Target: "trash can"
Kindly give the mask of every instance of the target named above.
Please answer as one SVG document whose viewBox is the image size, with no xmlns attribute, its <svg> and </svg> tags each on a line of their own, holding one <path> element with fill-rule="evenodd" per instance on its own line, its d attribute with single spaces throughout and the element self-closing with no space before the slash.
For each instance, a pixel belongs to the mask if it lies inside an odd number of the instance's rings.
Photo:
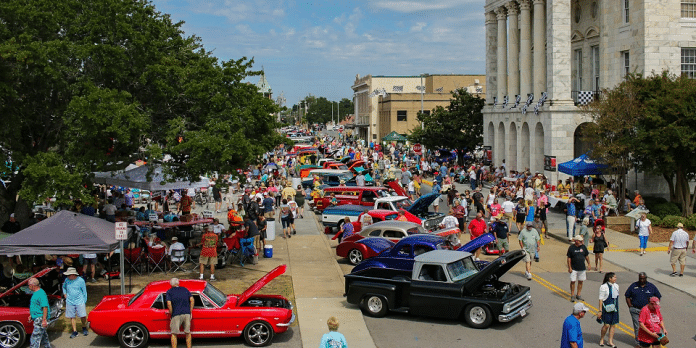
<svg viewBox="0 0 696 348">
<path fill-rule="evenodd" d="M 273 256 L 273 246 L 271 245 L 265 245 L 264 248 L 264 257 L 267 258 L 272 258 Z"/>
<path fill-rule="evenodd" d="M 274 240 L 275 238 L 275 219 L 273 218 L 267 218 L 266 221 L 267 221 L 266 234 L 266 240 Z"/>
<path fill-rule="evenodd" d="M 297 177 L 293 177 L 292 180 L 292 185 L 293 189 L 295 189 L 300 185 L 302 184 L 302 178 Z"/>
</svg>

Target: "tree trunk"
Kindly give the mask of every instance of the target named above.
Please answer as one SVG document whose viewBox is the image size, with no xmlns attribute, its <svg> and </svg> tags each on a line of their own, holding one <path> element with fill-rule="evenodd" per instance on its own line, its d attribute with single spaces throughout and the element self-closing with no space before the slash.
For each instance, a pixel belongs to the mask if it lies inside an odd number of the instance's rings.
<svg viewBox="0 0 696 348">
<path fill-rule="evenodd" d="M 662 175 L 663 177 L 666 181 L 668 185 L 669 192 L 670 202 L 677 202 L 674 184 L 673 181 L 673 173 L 668 173 L 670 174 L 663 173 Z"/>
<path fill-rule="evenodd" d="M 676 172 L 676 187 L 678 188 L 677 193 L 682 210 L 682 215 L 686 217 L 692 214 L 693 210 L 693 199 L 690 191 L 688 179 L 684 172 L 681 168 L 678 168 Z"/>
</svg>

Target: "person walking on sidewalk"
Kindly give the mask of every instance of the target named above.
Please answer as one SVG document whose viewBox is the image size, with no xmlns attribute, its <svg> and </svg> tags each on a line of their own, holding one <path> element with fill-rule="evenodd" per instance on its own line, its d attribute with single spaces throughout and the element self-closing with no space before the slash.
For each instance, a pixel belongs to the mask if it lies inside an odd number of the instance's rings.
<svg viewBox="0 0 696 348">
<path fill-rule="evenodd" d="M 577 235 L 573 238 L 573 244 L 568 248 L 567 255 L 567 261 L 568 271 L 570 275 L 570 302 L 580 301 L 584 301 L 581 294 L 583 283 L 586 279 L 586 269 L 590 267 L 589 251 L 587 249 L 582 243 L 583 240 L 581 236 Z M 575 291 L 577 281 L 577 293 Z M 585 266 L 585 262 L 587 263 L 587 267 Z"/>
<path fill-rule="evenodd" d="M 618 298 L 620 293 L 618 284 L 615 283 L 617 278 L 614 272 L 608 272 L 605 276 L 602 284 L 599 289 L 599 307 L 601 311 L 598 315 L 598 320 L 601 320 L 603 324 L 600 334 L 600 340 L 599 345 L 604 346 L 604 337 L 608 332 L 608 347 L 616 348 L 616 346 L 613 342 L 615 327 L 619 322 L 619 303 Z"/>
<path fill-rule="evenodd" d="M 540 237 L 538 232 L 536 229 L 532 228 L 533 224 L 527 221 L 526 228 L 519 232 L 518 238 L 520 245 L 521 249 L 525 250 L 525 255 L 524 259 L 526 266 L 526 270 L 525 275 L 528 280 L 532 280 L 531 269 L 532 260 L 532 256 L 540 247 Z"/>
<path fill-rule="evenodd" d="M 602 273 L 603 263 L 603 255 L 604 251 L 608 248 L 608 243 L 606 239 L 605 235 L 600 226 L 595 226 L 594 234 L 590 242 L 594 244 L 593 248 L 593 252 L 595 256 L 595 271 L 599 271 L 599 273 Z"/>
<path fill-rule="evenodd" d="M 89 334 L 86 325 L 86 319 L 87 315 L 85 306 L 87 299 L 87 293 L 84 279 L 80 277 L 78 273 L 74 267 L 69 267 L 64 274 L 67 278 L 64 282 L 62 288 L 64 297 L 66 301 L 66 318 L 70 318 L 73 330 L 73 331 L 69 338 L 75 338 L 78 334 L 76 326 L 76 320 L 79 315 L 82 322 L 82 332 L 85 337 Z"/>
<path fill-rule="evenodd" d="M 564 211 L 566 212 L 566 230 L 568 241 L 572 243 L 572 239 L 575 235 L 576 225 L 577 221 L 577 217 L 575 203 L 579 201 L 573 196 L 571 196 L 566 204 Z"/>
<path fill-rule="evenodd" d="M 669 255 L 671 252 L 670 262 L 673 272 L 669 275 L 673 277 L 677 275 L 676 266 L 678 260 L 680 264 L 680 269 L 679 276 L 682 277 L 684 272 L 686 260 L 686 250 L 688 246 L 689 238 L 688 233 L 683 230 L 683 224 L 678 222 L 677 226 L 677 230 L 673 232 L 670 238 L 670 243 L 667 252 Z"/>
<path fill-rule="evenodd" d="M 582 221 L 580 229 L 578 233 L 578 235 L 582 236 L 583 238 L 583 245 L 588 246 L 591 234 L 589 231 L 588 226 L 590 222 L 590 218 L 586 216 L 585 216 Z"/>
<path fill-rule="evenodd" d="M 573 313 L 566 318 L 563 324 L 563 328 L 561 340 L 560 348 L 583 348 L 584 343 L 583 341 L 581 325 L 579 319 L 582 319 L 585 315 L 589 308 L 582 303 L 576 303 L 573 307 Z"/>
<path fill-rule="evenodd" d="M 33 293 L 30 299 L 30 315 L 29 319 L 33 322 L 33 332 L 30 338 L 30 348 L 51 347 L 48 334 L 47 333 L 48 321 L 47 321 L 50 316 L 50 309 L 46 292 L 40 287 L 38 279 L 34 278 L 30 278 L 28 282 L 28 286 L 31 292 Z"/>
<path fill-rule="evenodd" d="M 329 329 L 329 333 L 324 334 L 322 337 L 319 348 L 347 348 L 347 342 L 345 338 L 342 334 L 337 331 L 339 326 L 339 322 L 337 318 L 332 316 L 327 321 L 327 325 Z"/>
<path fill-rule="evenodd" d="M 648 304 L 651 297 L 655 297 L 661 300 L 661 294 L 655 285 L 647 281 L 647 276 L 645 272 L 640 272 L 638 281 L 631 284 L 627 289 L 625 293 L 626 302 L 629 308 L 632 319 L 634 331 L 636 346 L 640 345 L 639 344 L 638 336 L 640 328 L 639 318 L 642 308 Z"/>
<path fill-rule="evenodd" d="M 183 332 L 186 336 L 186 344 L 187 348 L 191 348 L 192 344 L 192 339 L 190 330 L 191 324 L 192 311 L 194 306 L 194 299 L 191 293 L 187 288 L 179 286 L 179 278 L 172 278 L 170 281 L 171 288 L 166 291 L 167 308 L 169 312 L 170 320 L 171 342 L 172 348 L 176 348 L 178 343 L 177 340 L 177 335 L 181 333 L 183 325 Z"/>
<path fill-rule="evenodd" d="M 642 213 L 640 219 L 636 223 L 636 228 L 638 229 L 638 233 L 640 244 L 640 256 L 643 256 L 647 247 L 647 243 L 649 238 L 649 236 L 652 232 L 651 221 L 647 217 L 646 213 Z"/>
</svg>

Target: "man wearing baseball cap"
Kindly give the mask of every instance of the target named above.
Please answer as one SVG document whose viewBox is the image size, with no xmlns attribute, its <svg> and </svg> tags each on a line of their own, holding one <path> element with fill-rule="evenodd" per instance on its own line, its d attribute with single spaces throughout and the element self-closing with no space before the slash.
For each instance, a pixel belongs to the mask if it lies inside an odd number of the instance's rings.
<svg viewBox="0 0 696 348">
<path fill-rule="evenodd" d="M 640 328 L 638 335 L 639 347 L 660 347 L 663 336 L 667 336 L 667 331 L 664 325 L 660 309 L 660 299 L 654 296 L 649 299 L 649 304 L 642 308 L 639 318 Z"/>
<path fill-rule="evenodd" d="M 583 242 L 583 238 L 581 235 L 577 235 L 572 238 L 573 242 L 569 247 L 567 253 L 567 260 L 568 272 L 570 275 L 570 301 L 575 303 L 575 300 L 581 301 L 585 300 L 581 296 L 582 289 L 584 280 L 586 280 L 586 269 L 590 266 L 589 252 Z M 574 296 L 576 281 L 577 283 L 577 292 Z M 587 263 L 587 267 L 585 266 L 585 262 Z"/>
<path fill-rule="evenodd" d="M 560 348 L 583 348 L 583 341 L 581 325 L 579 319 L 584 317 L 589 308 L 584 305 L 584 303 L 579 302 L 574 304 L 573 309 L 573 313 L 566 318 L 563 324 L 563 328 L 561 340 Z"/>
<path fill-rule="evenodd" d="M 532 280 L 531 270 L 532 258 L 535 253 L 539 250 L 540 246 L 540 236 L 537 230 L 533 228 L 533 224 L 531 221 L 526 223 L 526 228 L 521 231 L 518 236 L 519 243 L 521 248 L 526 251 L 525 255 L 524 260 L 526 264 L 526 270 L 525 275 L 528 280 Z"/>
</svg>

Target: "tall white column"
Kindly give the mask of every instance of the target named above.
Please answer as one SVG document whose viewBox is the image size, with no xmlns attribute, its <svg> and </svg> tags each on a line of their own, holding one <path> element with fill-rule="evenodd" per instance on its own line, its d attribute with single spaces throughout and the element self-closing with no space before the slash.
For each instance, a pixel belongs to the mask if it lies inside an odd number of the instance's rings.
<svg viewBox="0 0 696 348">
<path fill-rule="evenodd" d="M 520 0 L 519 4 L 520 8 L 520 91 L 524 100 L 528 93 L 533 93 L 532 82 L 532 62 L 531 39 L 532 26 L 531 25 L 531 0 Z"/>
<path fill-rule="evenodd" d="M 547 21 L 548 25 L 547 36 L 548 44 L 547 65 L 547 85 L 548 97 L 554 101 L 554 105 L 573 105 L 571 94 L 572 87 L 571 82 L 571 44 L 569 38 L 571 35 L 571 0 L 555 0 L 550 2 L 547 7 Z"/>
<path fill-rule="evenodd" d="M 508 62 L 509 72 L 508 95 L 511 100 L 517 95 L 520 94 L 520 71 L 519 48 L 520 41 L 519 40 L 519 30 L 518 17 L 519 9 L 517 3 L 511 0 L 508 4 L 506 4 L 509 21 L 508 25 L 509 39 Z"/>
<path fill-rule="evenodd" d="M 497 21 L 495 12 L 491 11 L 486 12 L 486 59 L 486 95 L 489 96 L 485 99 L 487 104 L 492 105 L 494 96 L 497 96 L 497 65 L 496 67 L 497 59 Z"/>
<path fill-rule="evenodd" d="M 506 23 L 507 17 L 506 11 L 504 7 L 499 7 L 496 12 L 498 22 L 497 53 L 497 88 L 498 102 L 502 103 L 503 98 L 507 93 L 507 38 L 506 31 L 507 27 Z"/>
<path fill-rule="evenodd" d="M 534 24 L 533 28 L 534 58 L 533 64 L 534 66 L 534 89 L 535 99 L 538 99 L 541 95 L 541 93 L 546 91 L 546 25 L 545 4 L 545 0 L 533 0 L 534 8 Z"/>
</svg>

